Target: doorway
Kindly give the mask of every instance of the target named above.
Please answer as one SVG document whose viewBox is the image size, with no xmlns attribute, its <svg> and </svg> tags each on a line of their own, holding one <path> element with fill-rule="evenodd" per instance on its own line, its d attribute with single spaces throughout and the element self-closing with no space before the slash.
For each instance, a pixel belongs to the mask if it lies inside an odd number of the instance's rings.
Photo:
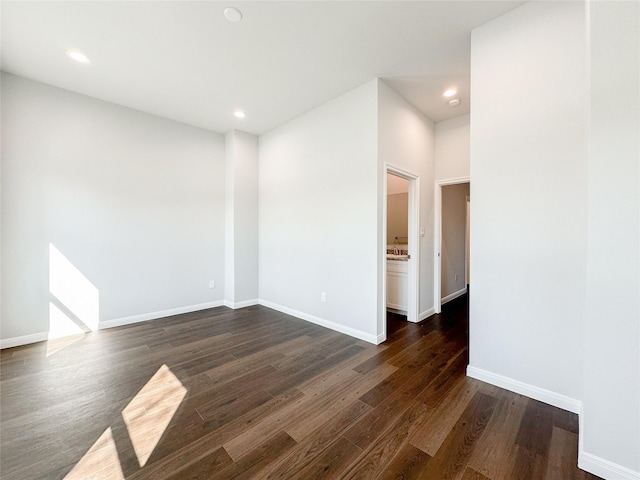
<svg viewBox="0 0 640 480">
<path fill-rule="evenodd" d="M 387 172 L 387 219 L 386 240 L 387 276 L 386 305 L 387 311 L 406 317 L 408 300 L 408 232 L 409 180 Z"/>
<path fill-rule="evenodd" d="M 434 307 L 436 313 L 440 313 L 443 304 L 467 293 L 470 279 L 470 240 L 469 235 L 470 213 L 470 177 L 436 181 L 435 196 L 435 221 L 434 256 L 435 260 L 434 277 Z"/>
<path fill-rule="evenodd" d="M 387 310 L 398 315 L 406 316 L 406 321 L 418 322 L 418 281 L 419 247 L 418 225 L 419 217 L 419 177 L 408 171 L 386 164 L 384 174 L 383 243 L 382 253 L 383 275 L 383 295 L 384 307 L 380 313 L 382 317 L 383 339 L 387 338 Z"/>
</svg>

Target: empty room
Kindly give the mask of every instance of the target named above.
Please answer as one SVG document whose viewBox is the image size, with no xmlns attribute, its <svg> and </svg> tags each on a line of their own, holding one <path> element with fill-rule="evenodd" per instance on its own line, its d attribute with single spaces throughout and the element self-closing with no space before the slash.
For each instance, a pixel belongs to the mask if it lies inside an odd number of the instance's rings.
<svg viewBox="0 0 640 480">
<path fill-rule="evenodd" d="M 0 1 L 0 79 L 0 476 L 4 479 L 265 479 L 640 480 L 640 1 L 512 1 Z"/>
</svg>

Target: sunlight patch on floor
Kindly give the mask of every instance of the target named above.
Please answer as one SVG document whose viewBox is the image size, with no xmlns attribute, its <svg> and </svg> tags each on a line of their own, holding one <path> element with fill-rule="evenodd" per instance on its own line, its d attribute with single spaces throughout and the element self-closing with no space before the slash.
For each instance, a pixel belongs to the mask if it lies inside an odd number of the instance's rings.
<svg viewBox="0 0 640 480">
<path fill-rule="evenodd" d="M 111 428 L 107 428 L 101 436 L 67 475 L 63 480 L 124 480 L 124 477 L 112 433 Z"/>
<path fill-rule="evenodd" d="M 128 431 L 134 449 L 141 467 L 145 465 L 154 449 L 186 395 L 187 390 L 166 365 L 162 365 L 156 373 L 129 403 L 121 413 Z"/>
<path fill-rule="evenodd" d="M 85 333 L 82 328 L 78 325 L 61 310 L 50 301 L 49 308 L 49 328 L 46 357 L 48 357 L 85 337 Z"/>
</svg>

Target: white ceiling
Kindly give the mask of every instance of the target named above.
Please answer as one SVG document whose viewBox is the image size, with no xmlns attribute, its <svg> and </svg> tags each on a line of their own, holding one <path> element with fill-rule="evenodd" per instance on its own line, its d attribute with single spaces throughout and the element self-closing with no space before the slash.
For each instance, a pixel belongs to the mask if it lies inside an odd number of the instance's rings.
<svg viewBox="0 0 640 480">
<path fill-rule="evenodd" d="M 236 129 L 259 135 L 373 78 L 380 77 L 432 120 L 440 121 L 469 112 L 469 46 L 471 29 L 524 3 L 520 1 L 333 1 L 317 2 L 229 1 L 1 1 L 1 69 L 34 80 L 222 133 Z M 64 55 L 67 49 L 80 49 L 92 59 L 91 65 L 76 64 Z M 448 107 L 441 91 L 452 86 L 459 88 L 460 107 Z M 223 14 L 225 6 L 239 7 L 245 17 L 238 24 L 227 21 Z M 245 110 L 247 117 L 239 121 L 231 115 L 235 109 Z"/>
</svg>

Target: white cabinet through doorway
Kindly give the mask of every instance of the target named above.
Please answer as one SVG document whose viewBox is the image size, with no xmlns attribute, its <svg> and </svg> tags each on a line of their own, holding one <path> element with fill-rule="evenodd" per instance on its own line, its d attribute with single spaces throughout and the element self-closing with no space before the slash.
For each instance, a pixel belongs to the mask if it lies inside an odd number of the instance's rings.
<svg viewBox="0 0 640 480">
<path fill-rule="evenodd" d="M 387 260 L 387 308 L 401 311 L 406 314 L 407 307 L 408 285 L 408 261 Z"/>
</svg>

